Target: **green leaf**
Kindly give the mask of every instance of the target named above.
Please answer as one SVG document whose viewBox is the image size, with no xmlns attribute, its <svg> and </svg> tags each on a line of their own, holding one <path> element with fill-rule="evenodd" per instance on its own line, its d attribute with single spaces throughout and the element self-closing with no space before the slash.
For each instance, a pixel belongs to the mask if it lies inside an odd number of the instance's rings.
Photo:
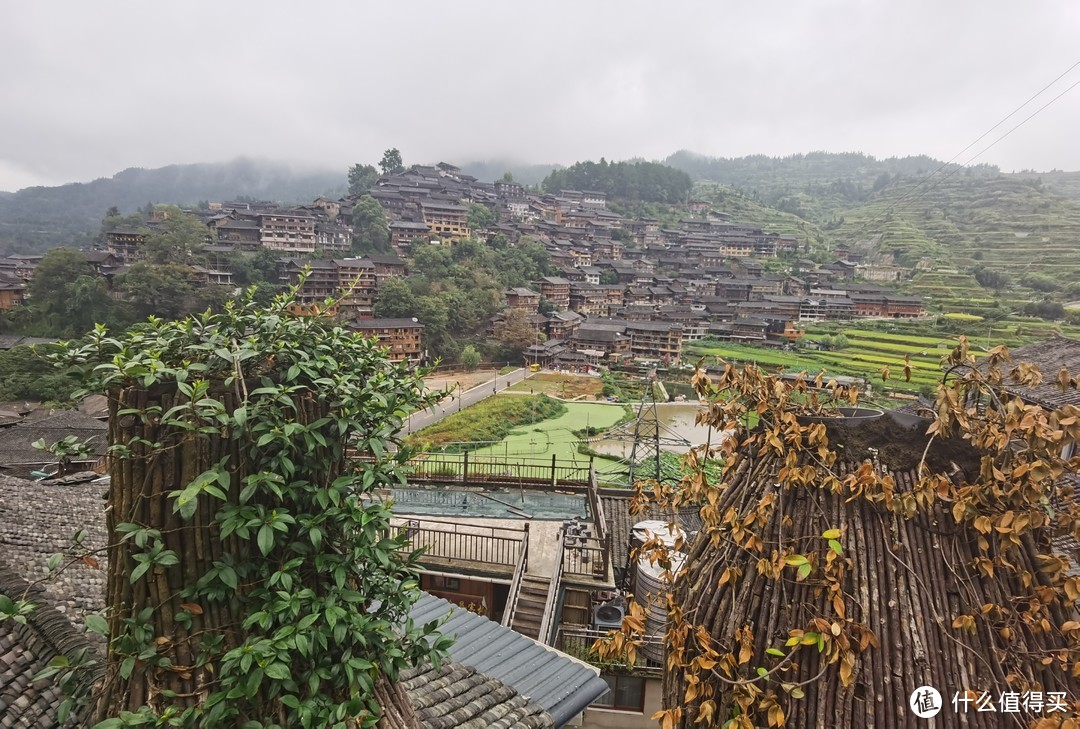
<svg viewBox="0 0 1080 729">
<path fill-rule="evenodd" d="M 837 539 L 841 536 L 842 532 L 840 529 L 831 529 L 826 531 L 822 534 L 823 538 L 829 540 L 833 540 Z"/>
<path fill-rule="evenodd" d="M 234 590 L 237 588 L 237 576 L 233 568 L 227 565 L 222 564 L 218 566 L 217 574 L 222 583 Z"/>
<path fill-rule="evenodd" d="M 56 570 L 60 565 L 63 559 L 63 554 L 59 553 L 53 553 L 48 559 L 47 563 L 47 567 L 50 572 Z"/>
<path fill-rule="evenodd" d="M 767 675 L 768 673 L 767 669 L 763 667 L 758 667 L 756 670 L 757 674 L 759 677 L 763 677 Z"/>
<path fill-rule="evenodd" d="M 98 614 L 94 613 L 88 613 L 84 619 L 84 623 L 88 631 L 103 636 L 108 636 L 109 632 L 109 627 L 105 618 Z"/>
<path fill-rule="evenodd" d="M 266 666 L 265 671 L 266 676 L 273 679 L 282 681 L 290 679 L 290 672 L 287 666 L 283 663 L 275 662 Z"/>
<path fill-rule="evenodd" d="M 797 579 L 802 580 L 806 578 L 810 573 L 812 568 L 809 562 L 801 565 L 798 569 L 797 574 Z"/>
<path fill-rule="evenodd" d="M 121 663 L 119 671 L 122 678 L 127 679 L 130 677 L 134 669 L 136 662 L 136 658 L 133 656 L 128 656 Z"/>
<path fill-rule="evenodd" d="M 785 558 L 785 563 L 790 566 L 799 566 L 803 565 L 807 563 L 807 559 L 804 555 L 800 554 L 796 554 L 794 555 L 790 555 Z"/>
<path fill-rule="evenodd" d="M 828 543 L 830 548 L 838 555 L 843 555 L 843 548 L 841 544 L 834 539 L 830 539 Z"/>
<path fill-rule="evenodd" d="M 248 676 L 244 686 L 247 697 L 253 697 L 257 692 L 264 676 L 264 671 L 260 668 L 255 668 Z"/>
<path fill-rule="evenodd" d="M 147 572 L 151 565 L 150 561 L 144 561 L 137 565 L 132 571 L 129 580 L 132 585 L 136 582 Z"/>
<path fill-rule="evenodd" d="M 257 537 L 257 544 L 263 556 L 268 555 L 273 548 L 274 544 L 274 531 L 269 524 L 264 524 L 259 530 Z"/>
<path fill-rule="evenodd" d="M 770 655 L 778 656 L 782 657 L 786 655 L 783 651 L 777 648 L 771 648 L 766 649 L 766 653 Z"/>
<path fill-rule="evenodd" d="M 59 726 L 66 724 L 70 716 L 71 711 L 74 706 L 74 700 L 71 698 L 66 698 L 59 704 L 57 711 L 56 719 Z"/>
</svg>

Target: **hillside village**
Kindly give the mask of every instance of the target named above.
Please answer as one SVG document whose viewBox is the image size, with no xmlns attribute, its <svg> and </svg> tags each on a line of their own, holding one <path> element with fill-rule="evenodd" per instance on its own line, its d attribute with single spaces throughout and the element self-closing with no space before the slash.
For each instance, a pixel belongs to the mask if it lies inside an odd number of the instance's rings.
<svg viewBox="0 0 1080 729">
<path fill-rule="evenodd" d="M 192 211 L 211 231 L 203 251 L 205 264 L 191 267 L 196 286 L 235 286 L 231 257 L 269 251 L 276 253 L 279 285 L 298 283 L 305 268 L 311 269 L 297 296 L 299 309 L 317 308 L 330 296 L 344 292 L 337 314 L 352 326 L 378 336 L 397 360 L 425 361 L 423 317 L 375 318 L 380 289 L 388 280 L 408 275 L 408 261 L 420 245 L 454 246 L 469 238 L 504 247 L 535 241 L 546 250 L 552 274 L 504 291 L 504 311 L 488 324 L 489 335 L 511 311 L 522 312 L 537 337 L 524 353 L 530 362 L 563 367 L 614 364 L 633 359 L 669 364 L 679 362 L 684 344 L 706 338 L 778 346 L 798 340 L 804 323 L 863 318 L 915 318 L 926 314 L 921 299 L 896 294 L 880 284 L 895 284 L 909 272 L 897 265 L 866 263 L 843 247 L 833 262 L 820 265 L 804 257 L 807 242 L 745 225 L 698 199 L 685 204 L 678 226 L 664 226 L 659 219 L 626 217 L 612 210 L 605 193 L 580 189 L 543 193 L 506 179 L 484 183 L 444 162 L 381 177 L 366 194 L 377 203 L 386 220 L 386 249 L 354 255 L 354 210 L 364 195 L 316 199 L 309 204 L 284 208 L 271 203 L 232 200 Z M 164 212 L 154 210 L 138 226 L 122 225 L 106 232 L 104 249 L 82 252 L 96 273 L 110 282 L 140 260 L 147 237 L 166 223 Z M 12 256 L 0 261 L 0 310 L 21 305 L 40 256 Z M 490 214 L 481 216 L 483 226 L 469 227 L 478 206 Z"/>
</svg>

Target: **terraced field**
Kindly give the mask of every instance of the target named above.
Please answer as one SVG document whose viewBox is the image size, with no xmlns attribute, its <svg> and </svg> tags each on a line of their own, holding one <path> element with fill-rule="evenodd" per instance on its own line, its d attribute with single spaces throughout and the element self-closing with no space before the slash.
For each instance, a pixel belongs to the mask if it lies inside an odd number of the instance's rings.
<svg viewBox="0 0 1080 729">
<path fill-rule="evenodd" d="M 834 232 L 836 240 L 851 243 L 873 239 L 878 253 L 891 253 L 902 262 L 912 265 L 923 256 L 941 265 L 968 270 L 979 264 L 1004 272 L 1017 282 L 1025 273 L 1042 273 L 1066 284 L 1079 279 L 1080 268 L 1080 204 L 1056 193 L 1036 179 L 1025 179 L 1017 176 L 971 177 L 956 175 L 917 190 L 914 180 L 885 189 L 873 201 L 844 213 L 844 224 Z"/>
<path fill-rule="evenodd" d="M 939 381 L 943 371 L 941 361 L 957 343 L 958 335 L 933 333 L 928 322 L 883 322 L 891 331 L 880 331 L 865 325 L 847 328 L 834 323 L 808 327 L 805 339 L 809 342 L 821 336 L 843 334 L 848 343 L 842 350 L 818 351 L 808 349 L 786 350 L 767 349 L 728 343 L 709 342 L 687 347 L 690 356 L 718 357 L 738 363 L 753 362 L 762 367 L 790 372 L 825 370 L 834 374 L 866 378 L 880 389 L 882 368 L 889 367 L 891 377 L 884 386 L 890 390 L 911 394 L 931 388 Z M 1020 319 L 983 324 L 974 322 L 970 327 L 972 350 L 979 357 L 988 347 L 1003 343 L 1011 347 L 1043 339 L 1057 332 L 1073 337 L 1078 333 L 1072 328 L 1048 329 L 1029 320 Z M 910 358 L 912 369 L 910 383 L 901 379 L 906 357 Z"/>
</svg>

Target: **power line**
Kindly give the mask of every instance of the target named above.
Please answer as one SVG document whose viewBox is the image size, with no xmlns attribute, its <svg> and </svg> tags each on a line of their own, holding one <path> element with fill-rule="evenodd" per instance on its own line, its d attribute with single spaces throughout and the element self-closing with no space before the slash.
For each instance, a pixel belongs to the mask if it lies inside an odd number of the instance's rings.
<svg viewBox="0 0 1080 729">
<path fill-rule="evenodd" d="M 1074 88 L 1080 84 L 1080 80 L 1078 80 L 1038 109 L 974 156 L 961 165 L 956 167 L 938 180 L 934 184 L 905 206 L 897 210 L 887 210 L 886 214 L 893 212 L 902 213 L 921 200 L 942 183 L 966 167 L 983 154 L 1003 140 Z M 904 201 L 902 199 L 894 203 L 894 207 Z"/>
<path fill-rule="evenodd" d="M 900 212 L 907 209 L 909 205 L 898 211 L 895 208 L 917 193 L 920 188 L 940 173 L 962 155 L 1024 108 L 1072 71 L 1080 65 L 1078 60 L 1067 69 L 973 141 L 950 159 L 928 175 L 880 214 L 863 225 L 856 238 L 864 231 L 872 227 L 895 211 Z M 955 174 L 1019 128 L 1036 115 L 1063 96 L 1080 83 L 1080 80 L 1064 90 L 1025 119 L 996 140 L 990 145 L 961 165 L 955 168 L 916 199 L 913 203 L 919 200 L 938 186 L 941 182 Z"/>
</svg>

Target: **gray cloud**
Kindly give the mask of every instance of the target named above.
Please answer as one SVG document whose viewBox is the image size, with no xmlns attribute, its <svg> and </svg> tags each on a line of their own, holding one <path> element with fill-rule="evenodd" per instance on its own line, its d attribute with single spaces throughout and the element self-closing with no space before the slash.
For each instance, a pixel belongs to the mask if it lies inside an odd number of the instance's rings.
<svg viewBox="0 0 1080 729">
<path fill-rule="evenodd" d="M 1072 3 L 956 0 L 885 3 L 837 0 L 744 3 L 718 2 L 379 3 L 191 2 L 180 4 L 125 2 L 84 3 L 71 0 L 9 7 L 0 30 L 0 189 L 92 179 L 132 166 L 223 160 L 246 154 L 343 169 L 354 161 L 377 161 L 383 149 L 397 145 L 408 162 L 509 157 L 525 161 L 566 163 L 585 158 L 663 157 L 681 147 L 718 156 L 857 150 L 880 156 L 926 154 L 947 160 L 1079 58 L 1080 7 Z M 1080 92 L 1078 87 L 979 159 L 1010 169 L 1080 169 L 1080 150 L 1072 141 L 1080 122 Z M 1080 76 L 1080 66 L 1046 95 L 960 159 L 964 161 Z"/>
</svg>

